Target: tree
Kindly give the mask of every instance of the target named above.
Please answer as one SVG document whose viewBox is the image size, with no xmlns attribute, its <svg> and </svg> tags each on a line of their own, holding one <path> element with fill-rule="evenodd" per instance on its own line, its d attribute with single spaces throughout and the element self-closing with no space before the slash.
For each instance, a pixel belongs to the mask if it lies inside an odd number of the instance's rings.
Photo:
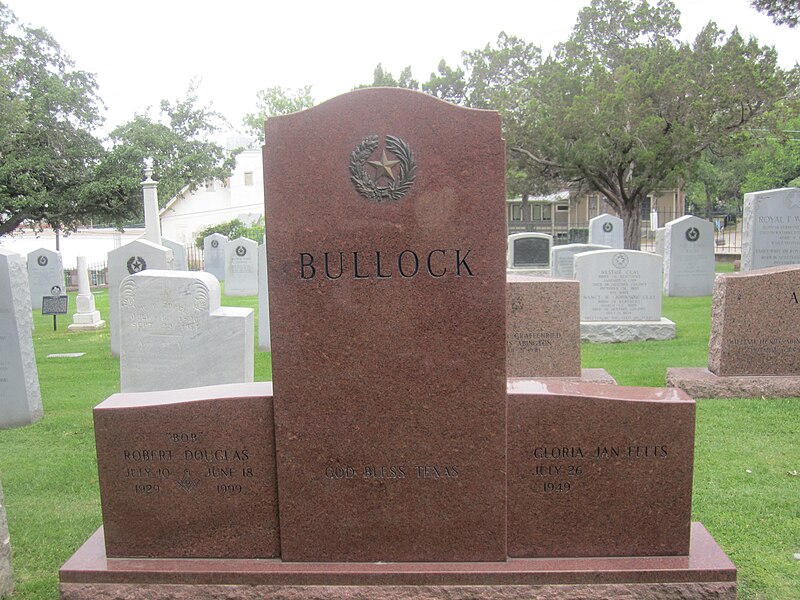
<svg viewBox="0 0 800 600">
<path fill-rule="evenodd" d="M 0 236 L 10 233 L 25 222 L 38 226 L 49 225 L 56 229 L 71 229 L 95 215 L 105 213 L 107 207 L 83 196 L 81 192 L 103 151 L 101 144 L 90 132 L 102 121 L 98 110 L 102 104 L 96 92 L 96 84 L 92 75 L 74 68 L 74 64 L 47 32 L 20 24 L 8 6 L 0 4 L 0 82 L 3 92 L 0 96 Z"/>
<path fill-rule="evenodd" d="M 396 79 L 390 72 L 384 70 L 380 62 L 373 71 L 373 82 L 370 84 L 356 86 L 355 90 L 370 87 L 398 87 L 416 90 L 420 89 L 419 82 L 413 78 L 410 66 L 406 66 L 400 73 Z"/>
<path fill-rule="evenodd" d="M 677 9 L 667 0 L 653 6 L 642 0 L 595 0 L 579 13 L 578 23 L 568 41 L 558 46 L 555 55 L 547 59 L 528 82 L 532 93 L 514 128 L 525 133 L 513 149 L 538 168 L 540 176 L 581 185 L 601 193 L 625 221 L 625 247 L 640 248 L 642 200 L 653 191 L 676 181 L 709 148 L 723 154 L 746 127 L 763 126 L 769 110 L 786 96 L 788 77 L 777 65 L 777 56 L 773 48 L 759 46 L 757 39 L 744 40 L 735 29 L 728 37 L 710 22 L 691 45 L 676 40 L 680 29 Z"/>
<path fill-rule="evenodd" d="M 264 143 L 264 123 L 268 117 L 288 114 L 312 107 L 316 103 L 311 94 L 311 86 L 304 86 L 293 91 L 279 86 L 275 86 L 257 92 L 257 103 L 256 112 L 246 114 L 243 121 L 248 133 L 260 142 Z"/>
<path fill-rule="evenodd" d="M 226 120 L 208 107 L 197 105 L 197 85 L 193 82 L 189 87 L 186 99 L 173 102 L 162 100 L 159 107 L 159 119 L 154 121 L 148 114 L 136 114 L 132 120 L 114 129 L 110 135 L 112 146 L 97 166 L 93 180 L 83 187 L 83 196 L 107 203 L 110 209 L 111 222 L 116 225 L 141 221 L 143 208 L 140 183 L 143 177 L 144 160 L 149 157 L 153 159 L 154 177 L 159 183 L 159 202 L 162 206 L 183 189 L 193 190 L 206 181 L 212 179 L 224 179 L 229 176 L 235 164 L 235 152 L 228 152 L 213 140 L 212 136 L 226 128 Z"/>
<path fill-rule="evenodd" d="M 795 0 L 751 0 L 751 6 L 761 12 L 768 14 L 773 20 L 775 24 L 782 25 L 787 25 L 792 28 L 797 26 L 800 22 L 800 4 Z"/>
<path fill-rule="evenodd" d="M 262 215 L 258 221 L 248 228 L 241 220 L 237 218 L 229 221 L 206 227 L 197 234 L 195 238 L 195 246 L 203 249 L 205 237 L 218 232 L 232 240 L 241 237 L 245 237 L 259 243 L 263 241 L 265 231 L 264 218 Z"/>
</svg>

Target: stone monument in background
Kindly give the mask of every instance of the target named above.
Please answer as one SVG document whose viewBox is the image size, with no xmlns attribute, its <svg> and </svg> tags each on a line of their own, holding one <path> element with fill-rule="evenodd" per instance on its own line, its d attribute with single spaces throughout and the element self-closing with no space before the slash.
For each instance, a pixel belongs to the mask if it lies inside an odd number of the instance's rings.
<svg viewBox="0 0 800 600">
<path fill-rule="evenodd" d="M 596 250 L 609 249 L 610 246 L 574 243 L 570 244 L 555 246 L 551 249 L 550 262 L 550 276 L 556 278 L 574 279 L 575 275 L 574 268 L 574 255 L 581 253 Z"/>
<path fill-rule="evenodd" d="M 120 285 L 120 391 L 125 392 L 164 390 L 227 383 L 253 382 L 254 357 L 253 338 L 253 309 L 233 307 L 220 307 L 220 284 L 211 274 L 200 272 L 146 270 L 125 278 Z"/>
<path fill-rule="evenodd" d="M 268 280 L 267 270 L 268 266 L 266 247 L 265 242 L 258 246 L 258 331 L 257 344 L 258 350 L 267 352 L 271 351 L 271 334 L 270 330 Z"/>
<path fill-rule="evenodd" d="M 662 298 L 662 256 L 640 251 L 611 249 L 576 254 L 574 260 L 576 277 L 580 283 L 581 297 L 580 305 L 581 333 L 582 339 L 594 342 L 617 342 L 672 339 L 675 335 L 675 323 L 661 316 Z"/>
<path fill-rule="evenodd" d="M 507 269 L 514 271 L 525 271 L 548 276 L 550 267 L 550 253 L 553 242 L 552 236 L 544 233 L 517 233 L 508 236 Z"/>
<path fill-rule="evenodd" d="M 28 254 L 27 259 L 28 280 L 30 288 L 30 305 L 33 310 L 42 310 L 42 300 L 43 296 L 59 295 L 66 292 L 66 288 L 62 257 L 60 252 L 52 251 L 45 248 L 40 248 Z M 59 286 L 59 292 L 54 295 L 52 290 L 55 286 Z"/>
<path fill-rule="evenodd" d="M 87 267 L 87 261 L 85 256 L 77 256 L 78 292 L 76 298 L 76 311 L 73 315 L 73 322 L 68 327 L 68 331 L 77 331 L 96 330 L 105 327 L 105 321 L 101 319 L 100 313 L 96 309 L 94 296 L 91 292 Z"/>
<path fill-rule="evenodd" d="M 665 228 L 663 261 L 664 269 L 664 292 L 667 296 L 694 297 L 712 295 L 715 275 L 715 259 L 714 224 L 708 221 L 689 214 L 667 223 Z"/>
<path fill-rule="evenodd" d="M 258 271 L 259 267 L 257 242 L 247 238 L 242 237 L 229 241 L 225 249 L 225 294 L 231 296 L 249 296 L 258 294 Z"/>
<path fill-rule="evenodd" d="M 225 281 L 225 262 L 226 248 L 229 241 L 227 237 L 218 233 L 214 233 L 204 238 L 204 271 L 212 274 L 220 281 Z"/>
<path fill-rule="evenodd" d="M 697 397 L 785 397 L 800 396 L 800 265 L 790 265 L 747 271 L 749 272 L 718 274 L 714 288 L 708 368 L 670 368 L 667 372 L 667 385 L 680 388 Z"/>
<path fill-rule="evenodd" d="M 800 264 L 800 188 L 783 188 L 745 194 L 744 203 L 742 243 L 741 272 L 768 267 L 793 264 Z"/>
<path fill-rule="evenodd" d="M 41 419 L 43 412 L 37 368 L 32 338 L 33 325 L 30 301 L 26 264 L 20 255 L 0 247 L 0 428 L 9 428 L 31 424 Z"/>
<path fill-rule="evenodd" d="M 162 236 L 161 239 L 161 245 L 171 250 L 173 254 L 173 270 L 180 271 L 185 271 L 189 270 L 187 258 L 186 249 L 183 244 Z"/>
<path fill-rule="evenodd" d="M 624 224 L 622 219 L 616 216 L 608 214 L 602 214 L 589 220 L 589 231 L 588 244 L 601 245 L 620 249 L 624 248 Z"/>
</svg>

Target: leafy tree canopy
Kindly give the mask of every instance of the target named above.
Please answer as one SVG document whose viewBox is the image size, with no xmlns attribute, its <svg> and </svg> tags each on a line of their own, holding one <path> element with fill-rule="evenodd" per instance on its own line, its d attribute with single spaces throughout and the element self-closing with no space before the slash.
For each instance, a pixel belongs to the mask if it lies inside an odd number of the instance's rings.
<svg viewBox="0 0 800 600">
<path fill-rule="evenodd" d="M 263 240 L 265 231 L 264 217 L 262 216 L 253 226 L 248 227 L 238 218 L 233 220 L 209 226 L 200 231 L 195 239 L 195 245 L 199 248 L 203 248 L 205 238 L 215 233 L 219 233 L 226 236 L 231 240 L 241 237 L 245 237 L 253 240 L 260 244 Z"/>
<path fill-rule="evenodd" d="M 787 25 L 790 27 L 796 27 L 800 22 L 800 3 L 796 0 L 751 0 L 752 7 L 761 12 L 768 14 L 773 20 L 775 24 L 782 25 Z"/>
<path fill-rule="evenodd" d="M 360 89 L 370 87 L 398 87 L 416 90 L 420 89 L 419 81 L 413 78 L 411 67 L 407 66 L 402 70 L 396 79 L 389 71 L 385 71 L 381 63 L 378 63 L 373 72 L 373 83 L 357 86 L 353 89 Z"/>
<path fill-rule="evenodd" d="M 83 196 L 81 191 L 103 151 L 101 144 L 90 132 L 102 122 L 99 112 L 102 103 L 96 92 L 96 84 L 92 75 L 74 68 L 74 64 L 45 30 L 21 25 L 7 5 L 0 4 L 0 84 L 4 93 L 0 95 L 0 236 L 11 232 L 24 223 L 40 226 L 47 224 L 56 229 L 70 229 L 95 214 L 104 212 L 105 206 Z"/>
<path fill-rule="evenodd" d="M 312 107 L 316 103 L 311 94 L 311 86 L 306 86 L 293 90 L 283 88 L 279 86 L 275 86 L 257 92 L 257 106 L 255 112 L 247 114 L 243 120 L 247 133 L 260 142 L 264 143 L 264 122 L 268 117 L 288 114 Z"/>
<path fill-rule="evenodd" d="M 197 85 L 193 81 L 188 90 L 186 99 L 173 102 L 161 100 L 158 119 L 154 120 L 147 114 L 136 114 L 131 121 L 114 129 L 110 135 L 112 146 L 96 169 L 95 178 L 83 190 L 85 196 L 102 200 L 114 209 L 111 216 L 115 225 L 142 221 L 142 208 L 141 182 L 143 177 L 144 160 L 150 156 L 153 160 L 154 177 L 158 182 L 159 205 L 163 207 L 169 200 L 185 188 L 191 191 L 210 179 L 226 179 L 235 165 L 235 152 L 229 153 L 213 139 L 214 135 L 228 128 L 225 119 L 207 106 L 198 106 Z"/>
</svg>

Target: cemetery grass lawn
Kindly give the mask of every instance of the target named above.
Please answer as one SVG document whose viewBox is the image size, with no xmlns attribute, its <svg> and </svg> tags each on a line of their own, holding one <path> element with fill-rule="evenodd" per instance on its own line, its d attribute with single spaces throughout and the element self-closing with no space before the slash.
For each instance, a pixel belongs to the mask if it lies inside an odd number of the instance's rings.
<svg viewBox="0 0 800 600">
<path fill-rule="evenodd" d="M 57 600 L 57 570 L 101 523 L 91 409 L 119 387 L 119 360 L 110 353 L 108 331 L 71 333 L 66 330 L 72 316 L 59 316 L 57 332 L 52 330 L 52 317 L 35 314 L 34 340 L 45 413 L 43 421 L 30 427 L 0 431 L 0 477 L 4 491 L 13 551 L 16 591 L 12 599 Z M 800 478 L 796 474 L 800 468 L 800 398 L 776 400 L 702 400 L 698 402 L 693 518 L 703 522 L 739 568 L 739 597 L 744 600 L 771 600 L 800 599 L 799 564 L 791 555 L 800 551 Z M 583 367 L 605 367 L 622 385 L 663 386 L 667 366 L 705 366 L 709 330 L 710 298 L 665 298 L 663 314 L 677 323 L 678 338 L 670 341 L 629 344 L 582 344 Z M 255 381 L 271 380 L 271 365 L 268 353 L 255 352 Z M 257 308 L 256 297 L 225 297 L 222 305 Z M 107 320 L 108 300 L 106 291 L 95 290 L 97 306 Z M 86 352 L 81 358 L 46 358 L 49 353 Z M 70 294 L 70 310 L 75 310 L 74 294 Z"/>
</svg>

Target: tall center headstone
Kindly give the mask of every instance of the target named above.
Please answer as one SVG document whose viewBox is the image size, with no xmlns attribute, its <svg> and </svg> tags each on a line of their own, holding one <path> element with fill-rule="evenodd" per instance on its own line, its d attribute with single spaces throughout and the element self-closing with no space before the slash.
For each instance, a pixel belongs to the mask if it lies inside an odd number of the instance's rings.
<svg viewBox="0 0 800 600">
<path fill-rule="evenodd" d="M 25 262 L 20 255 L 0 247 L 0 429 L 26 425 L 38 421 L 43 415 L 38 375 L 32 339 L 32 331 L 33 327 L 28 282 Z"/>
<path fill-rule="evenodd" d="M 306 111 L 267 119 L 264 164 L 277 447 L 282 558 L 287 561 L 494 561 L 506 558 L 505 453 L 505 283 L 504 150 L 498 113 L 456 107 L 420 93 L 399 89 L 365 89 L 341 96 Z"/>
</svg>

